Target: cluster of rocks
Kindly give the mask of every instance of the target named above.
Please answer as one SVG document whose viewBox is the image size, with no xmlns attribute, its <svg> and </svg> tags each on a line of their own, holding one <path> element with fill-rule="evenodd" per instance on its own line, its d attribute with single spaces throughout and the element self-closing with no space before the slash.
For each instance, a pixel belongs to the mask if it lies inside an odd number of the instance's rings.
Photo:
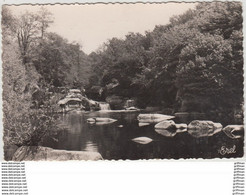
<svg viewBox="0 0 246 195">
<path fill-rule="evenodd" d="M 145 126 L 142 124 L 148 125 L 152 123 L 157 123 L 155 126 L 155 131 L 160 134 L 166 137 L 174 137 L 177 133 L 187 132 L 192 136 L 197 138 L 204 137 L 212 136 L 217 133 L 223 131 L 229 138 L 234 139 L 238 139 L 243 137 L 244 130 L 244 126 L 242 125 L 227 125 L 227 126 L 223 128 L 222 124 L 207 120 L 195 120 L 191 121 L 188 125 L 183 123 L 179 124 L 177 124 L 172 120 L 169 119 L 175 118 L 173 116 L 157 114 L 141 114 L 138 118 L 140 126 Z M 135 138 L 131 140 L 134 141 L 138 143 L 145 144 L 149 143 L 154 140 L 149 139 L 151 138 L 143 137 L 138 137 L 140 138 Z M 158 120 L 162 120 L 161 122 Z"/>
<path fill-rule="evenodd" d="M 190 125 L 184 124 L 176 124 L 174 121 L 170 120 L 166 120 L 168 121 L 163 121 L 155 125 L 155 130 L 159 133 L 168 136 L 173 136 L 177 134 L 178 133 L 186 131 L 191 135 L 194 137 L 203 137 L 212 136 L 217 133 L 221 131 L 222 131 L 229 137 L 233 139 L 241 138 L 244 129 L 243 125 L 229 125 L 223 128 L 222 124 L 220 123 L 216 123 L 212 121 L 204 120 L 195 120 L 188 124 Z"/>
</svg>

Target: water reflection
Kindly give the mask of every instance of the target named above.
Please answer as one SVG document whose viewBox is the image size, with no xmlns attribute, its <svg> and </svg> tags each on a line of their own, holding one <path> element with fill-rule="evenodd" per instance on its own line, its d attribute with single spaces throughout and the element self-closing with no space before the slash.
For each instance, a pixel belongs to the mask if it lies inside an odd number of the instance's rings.
<svg viewBox="0 0 246 195">
<path fill-rule="evenodd" d="M 139 113 L 129 112 L 131 113 L 103 112 L 89 112 L 87 113 L 72 113 L 60 116 L 58 128 L 54 133 L 53 138 L 48 137 L 44 140 L 43 145 L 56 149 L 62 149 L 80 151 L 95 151 L 100 153 L 104 159 L 151 159 L 155 158 L 160 159 L 168 159 L 172 158 L 176 159 L 181 158 L 207 158 L 238 157 L 243 155 L 243 139 L 231 139 L 221 132 L 211 137 L 195 138 L 190 135 L 186 132 L 178 133 L 172 137 L 164 136 L 155 131 L 154 125 L 151 125 L 139 127 L 137 119 Z M 116 123 L 105 125 L 91 125 L 86 122 L 87 119 L 92 117 L 104 117 L 117 119 Z M 218 151 L 222 146 L 232 147 L 236 145 L 236 153 L 223 155 L 219 154 Z M 153 141 L 147 144 L 140 144 L 134 142 L 131 140 L 138 137 L 147 137 L 153 140 Z"/>
<path fill-rule="evenodd" d="M 96 144 L 90 141 L 88 141 L 87 140 L 85 149 L 81 148 L 81 150 L 93 152 L 98 152 L 98 148 Z"/>
</svg>

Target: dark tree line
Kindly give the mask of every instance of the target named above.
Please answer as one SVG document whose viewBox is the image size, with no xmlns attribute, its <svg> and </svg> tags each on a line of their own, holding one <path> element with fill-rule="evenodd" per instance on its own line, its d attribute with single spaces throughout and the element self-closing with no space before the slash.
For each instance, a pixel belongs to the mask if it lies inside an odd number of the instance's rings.
<svg viewBox="0 0 246 195">
<path fill-rule="evenodd" d="M 171 17 L 169 24 L 156 26 L 154 30 L 143 35 L 136 33 L 130 33 L 123 39 L 114 38 L 109 40 L 102 49 L 89 55 L 93 72 L 90 78 L 90 84 L 104 86 L 116 78 L 119 82 L 121 87 L 117 94 L 131 98 L 136 97 L 140 106 L 153 105 L 151 106 L 160 105 L 174 109 L 174 111 L 189 111 L 208 112 L 212 110 L 220 112 L 232 112 L 237 109 L 242 109 L 243 97 L 243 50 L 242 43 L 243 39 L 242 26 L 242 6 L 240 2 L 208 2 L 206 3 L 199 3 L 194 10 L 189 10 L 182 15 Z"/>
</svg>

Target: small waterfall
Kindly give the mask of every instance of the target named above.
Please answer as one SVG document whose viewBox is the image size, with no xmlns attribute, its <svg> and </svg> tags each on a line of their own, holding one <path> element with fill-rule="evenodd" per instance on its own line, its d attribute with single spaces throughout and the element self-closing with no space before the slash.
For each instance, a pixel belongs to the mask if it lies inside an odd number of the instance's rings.
<svg viewBox="0 0 246 195">
<path fill-rule="evenodd" d="M 110 105 L 109 104 L 104 102 L 100 102 L 99 104 L 100 110 L 111 110 Z"/>
</svg>

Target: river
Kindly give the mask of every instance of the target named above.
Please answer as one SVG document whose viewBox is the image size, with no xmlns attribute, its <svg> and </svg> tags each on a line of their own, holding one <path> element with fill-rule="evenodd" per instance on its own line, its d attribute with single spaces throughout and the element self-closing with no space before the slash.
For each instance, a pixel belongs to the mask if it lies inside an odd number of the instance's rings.
<svg viewBox="0 0 246 195">
<path fill-rule="evenodd" d="M 58 125 L 58 129 L 51 132 L 52 136 L 49 136 L 44 139 L 42 145 L 56 149 L 61 149 L 79 151 L 92 151 L 99 152 L 104 159 L 112 160 L 125 159 L 137 160 L 140 159 L 168 159 L 191 158 L 204 158 L 208 159 L 213 158 L 224 158 L 239 157 L 243 156 L 243 139 L 232 139 L 228 137 L 222 132 L 220 132 L 211 137 L 195 138 L 186 132 L 177 134 L 173 137 L 166 137 L 156 132 L 153 125 L 139 127 L 137 119 L 139 112 L 130 112 L 126 113 L 122 112 L 90 112 L 86 113 L 71 113 L 59 116 Z M 85 120 L 92 117 L 109 117 L 118 120 L 115 123 L 103 125 L 92 125 L 87 123 Z M 140 137 L 144 136 L 154 140 L 148 144 L 140 144 L 132 141 L 133 138 Z M 222 148 L 234 148 L 233 153 L 228 154 L 221 153 Z"/>
</svg>

